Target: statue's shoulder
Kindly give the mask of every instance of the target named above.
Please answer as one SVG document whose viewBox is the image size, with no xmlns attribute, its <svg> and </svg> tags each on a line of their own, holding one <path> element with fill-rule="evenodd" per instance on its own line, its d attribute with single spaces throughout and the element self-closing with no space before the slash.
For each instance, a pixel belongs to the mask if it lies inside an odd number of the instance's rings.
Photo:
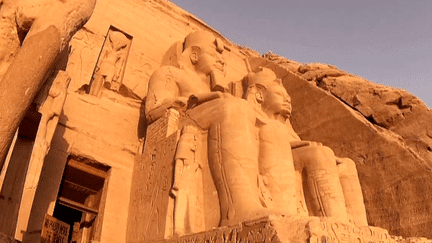
<svg viewBox="0 0 432 243">
<path fill-rule="evenodd" d="M 153 73 L 150 78 L 148 88 L 149 86 L 149 92 L 162 93 L 173 92 L 179 86 L 183 83 L 183 77 L 188 75 L 185 75 L 185 71 L 176 67 L 172 66 L 162 66 Z"/>
</svg>

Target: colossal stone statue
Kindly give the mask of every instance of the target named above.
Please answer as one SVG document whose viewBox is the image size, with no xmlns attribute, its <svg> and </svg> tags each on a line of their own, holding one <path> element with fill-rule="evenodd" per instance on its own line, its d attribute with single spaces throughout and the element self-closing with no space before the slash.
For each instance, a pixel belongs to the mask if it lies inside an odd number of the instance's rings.
<svg viewBox="0 0 432 243">
<path fill-rule="evenodd" d="M 209 132 L 208 149 L 209 164 L 219 197 L 221 212 L 221 225 L 229 225 L 269 214 L 259 201 L 257 181 L 258 181 L 257 149 L 252 149 L 258 146 L 254 133 L 255 127 L 253 110 L 242 108 L 249 107 L 246 101 L 222 92 L 229 89 L 222 86 L 220 80 L 225 74 L 225 62 L 221 54 L 224 50 L 222 42 L 209 33 L 200 31 L 192 33 L 185 38 L 184 48 L 179 67 L 169 66 L 162 67 L 153 74 L 149 82 L 149 89 L 146 102 L 146 117 L 150 123 L 158 119 L 170 108 L 186 111 L 187 118 L 181 122 L 181 126 L 192 125 Z"/>
<path fill-rule="evenodd" d="M 296 174 L 292 157 L 290 141 L 296 139 L 296 136 L 289 124 L 285 124 L 291 113 L 291 101 L 280 81 L 269 69 L 264 69 L 256 73 L 249 74 L 244 80 L 247 88 L 244 97 L 248 102 L 248 105 L 253 107 L 255 115 L 253 122 L 256 126 L 259 141 L 257 162 L 259 171 L 260 189 L 262 196 L 263 204 L 274 213 L 280 213 L 289 216 L 298 214 L 298 207 L 299 195 L 297 195 L 297 181 Z M 263 192 L 268 192 L 269 196 L 264 196 Z"/>
<path fill-rule="evenodd" d="M 278 208 L 284 208 L 288 204 L 292 204 L 295 197 L 300 197 L 295 193 L 296 184 L 304 184 L 296 178 L 296 174 L 303 175 L 303 179 L 308 188 L 304 188 L 307 205 L 314 216 L 330 217 L 341 222 L 352 222 L 358 226 L 367 226 L 366 214 L 363 202 L 363 198 L 354 162 L 346 158 L 342 159 L 336 157 L 331 149 L 315 142 L 301 141 L 290 125 L 288 118 L 291 112 L 291 105 L 290 98 L 281 82 L 271 70 L 264 68 L 257 72 L 249 75 L 246 80 L 248 88 L 245 96 L 247 100 L 256 107 L 259 130 L 259 154 L 258 163 L 261 177 L 271 196 L 268 206 Z M 261 109 L 265 116 L 259 114 Z"/>
<path fill-rule="evenodd" d="M 15 56 L 13 59 L 1 56 L 1 71 L 6 70 L 0 76 L 0 89 L 4 92 L 0 93 L 0 115 L 0 135 L 0 168 L 1 168 L 15 132 L 27 109 L 44 83 L 60 53 L 66 48 L 72 36 L 85 24 L 92 14 L 96 0 L 21 0 L 19 1 L 5 1 L 1 8 L 2 19 L 0 31 L 0 37 L 1 55 Z M 4 50 L 13 46 L 17 49 L 9 52 Z M 11 39 L 21 43 L 21 46 L 12 44 Z"/>
</svg>

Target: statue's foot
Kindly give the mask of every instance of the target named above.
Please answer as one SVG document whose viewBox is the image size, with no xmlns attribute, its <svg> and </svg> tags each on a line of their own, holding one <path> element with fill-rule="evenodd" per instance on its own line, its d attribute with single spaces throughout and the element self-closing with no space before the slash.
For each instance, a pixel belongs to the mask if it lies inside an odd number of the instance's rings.
<svg viewBox="0 0 432 243">
<path fill-rule="evenodd" d="M 184 229 L 180 228 L 176 228 L 174 231 L 174 236 L 179 237 L 184 236 L 186 234 Z"/>
<path fill-rule="evenodd" d="M 267 217 L 273 214 L 270 210 L 266 208 L 261 208 L 263 209 L 254 210 L 250 210 L 246 212 L 237 212 L 235 213 L 233 218 L 229 219 L 230 218 L 223 218 L 222 217 L 220 226 L 231 226 L 239 224 L 239 223 L 258 219 L 262 218 Z"/>
</svg>

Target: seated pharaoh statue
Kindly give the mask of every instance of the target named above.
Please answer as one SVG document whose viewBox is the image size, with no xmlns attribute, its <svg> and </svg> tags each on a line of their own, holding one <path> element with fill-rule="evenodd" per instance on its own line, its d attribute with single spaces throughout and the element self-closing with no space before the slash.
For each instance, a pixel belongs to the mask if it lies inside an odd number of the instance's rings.
<svg viewBox="0 0 432 243">
<path fill-rule="evenodd" d="M 170 109 L 176 109 L 181 115 L 178 127 L 181 133 L 174 158 L 175 162 L 174 177 L 171 194 L 175 199 L 173 214 L 173 232 L 177 235 L 191 234 L 200 230 L 196 227 L 194 207 L 197 201 L 194 197 L 198 188 L 196 172 L 202 167 L 195 157 L 197 150 L 205 149 L 207 153 L 208 165 L 218 195 L 220 211 L 220 226 L 228 226 L 270 215 L 328 217 L 340 222 L 351 223 L 357 226 L 367 226 L 366 216 L 361 189 L 354 162 L 349 159 L 337 158 L 331 149 L 316 142 L 302 141 L 290 126 L 291 105 L 290 98 L 282 84 L 273 71 L 263 68 L 246 76 L 243 81 L 244 93 L 243 98 L 233 97 L 219 80 L 225 76 L 225 62 L 222 54 L 224 49 L 222 42 L 208 32 L 195 32 L 186 36 L 179 66 L 163 66 L 151 76 L 145 110 L 147 119 L 150 124 L 162 117 Z M 200 132 L 207 133 L 207 142 L 202 145 L 197 137 Z"/>
<path fill-rule="evenodd" d="M 180 128 L 186 126 L 195 126 L 208 132 L 208 154 L 210 170 L 217 190 L 220 203 L 221 219 L 221 225 L 228 225 L 263 216 L 268 214 L 262 206 L 258 196 L 257 177 L 258 166 L 256 162 L 257 150 L 253 148 L 258 145 L 252 134 L 256 125 L 245 121 L 250 121 L 253 113 L 248 110 L 243 110 L 243 107 L 248 107 L 246 100 L 236 98 L 229 94 L 221 92 L 228 90 L 221 85 L 220 78 L 225 77 L 225 61 L 221 54 L 224 49 L 221 41 L 217 39 L 210 33 L 201 31 L 192 33 L 185 38 L 183 51 L 179 67 L 169 66 L 163 66 L 152 75 L 149 82 L 149 88 L 146 103 L 146 118 L 150 124 L 164 115 L 167 109 L 174 109 L 186 112 L 186 117 L 181 123 Z"/>
<path fill-rule="evenodd" d="M 266 68 L 262 68 L 257 72 L 249 74 L 245 79 L 247 89 L 244 97 L 255 110 L 259 133 L 259 150 L 258 163 L 260 179 L 263 183 L 261 191 L 266 192 L 268 196 L 263 198 L 264 205 L 270 208 L 279 209 L 289 207 L 297 207 L 286 211 L 291 212 L 296 211 L 301 214 L 306 203 L 309 215 L 316 216 L 329 217 L 341 222 L 350 222 L 358 226 L 367 226 L 366 214 L 359 180 L 354 162 L 347 158 L 337 158 L 331 149 L 315 142 L 302 141 L 292 128 L 289 122 L 291 111 L 291 100 L 282 84 L 281 80 L 277 78 L 274 72 Z"/>
</svg>

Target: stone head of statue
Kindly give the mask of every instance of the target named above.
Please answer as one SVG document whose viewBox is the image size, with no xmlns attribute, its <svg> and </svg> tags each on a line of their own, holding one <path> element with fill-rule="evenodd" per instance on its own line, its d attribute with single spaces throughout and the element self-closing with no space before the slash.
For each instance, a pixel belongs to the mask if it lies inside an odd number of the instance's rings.
<svg viewBox="0 0 432 243">
<path fill-rule="evenodd" d="M 59 96 L 62 92 L 66 92 L 68 86 L 71 80 L 71 79 L 67 73 L 63 71 L 59 71 L 56 77 L 53 81 L 52 85 L 49 91 L 49 96 L 55 97 Z"/>
<path fill-rule="evenodd" d="M 246 87 L 246 91 L 244 97 L 246 99 L 253 102 L 261 107 L 262 111 L 267 114 L 271 118 L 276 118 L 281 117 L 284 121 L 290 117 L 292 109 L 291 104 L 291 99 L 283 85 L 281 79 L 277 78 L 276 74 L 271 70 L 267 68 L 261 68 L 255 72 L 251 73 L 247 75 L 244 81 L 244 86 Z"/>
<path fill-rule="evenodd" d="M 225 61 L 222 54 L 224 50 L 223 42 L 219 39 L 215 37 L 212 33 L 205 31 L 197 31 L 188 35 L 185 39 L 183 46 L 183 53 L 187 54 L 190 62 L 195 68 L 196 72 L 204 74 L 207 76 L 214 72 L 220 73 L 225 76 L 226 70 L 226 66 Z"/>
<path fill-rule="evenodd" d="M 112 47 L 114 51 L 117 51 L 127 46 L 129 40 L 128 39 L 122 32 L 118 31 L 112 31 L 109 35 L 109 39 L 112 44 Z"/>
</svg>

